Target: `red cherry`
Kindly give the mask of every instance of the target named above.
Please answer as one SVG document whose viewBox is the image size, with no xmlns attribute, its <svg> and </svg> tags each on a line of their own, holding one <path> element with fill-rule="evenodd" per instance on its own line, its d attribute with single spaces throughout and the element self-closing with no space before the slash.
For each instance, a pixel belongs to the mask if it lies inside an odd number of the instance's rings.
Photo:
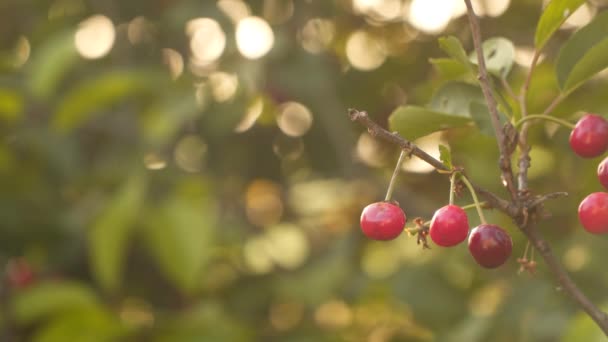
<svg viewBox="0 0 608 342">
<path fill-rule="evenodd" d="M 455 205 L 446 205 L 435 212 L 431 221 L 429 233 L 434 243 L 440 246 L 447 247 L 457 245 L 466 239 L 469 229 L 469 225 L 467 215 L 463 209 Z"/>
<path fill-rule="evenodd" d="M 588 232 L 595 234 L 601 234 L 608 233 L 608 193 L 602 192 L 598 192 L 588 195 L 580 204 L 578 210 L 579 221 Z"/>
<path fill-rule="evenodd" d="M 392 240 L 399 236 L 403 230 L 406 222 L 406 216 L 399 206 L 386 202 L 377 202 L 368 205 L 363 209 L 360 220 L 360 225 L 364 234 L 370 238 L 376 240 Z"/>
<path fill-rule="evenodd" d="M 591 114 L 586 114 L 577 122 L 570 135 L 569 141 L 572 149 L 579 156 L 586 158 L 591 158 L 596 157 L 604 153 L 608 148 L 608 123 L 602 116 Z"/>
<path fill-rule="evenodd" d="M 471 254 L 479 265 L 486 268 L 495 268 L 505 263 L 511 254 L 512 248 L 512 240 L 508 233 L 496 225 L 486 224 L 481 224 L 472 230 L 468 240 L 468 247 Z"/>
<path fill-rule="evenodd" d="M 597 171 L 598 178 L 600 182 L 605 189 L 608 189 L 608 157 L 607 157 L 599 163 Z"/>
</svg>

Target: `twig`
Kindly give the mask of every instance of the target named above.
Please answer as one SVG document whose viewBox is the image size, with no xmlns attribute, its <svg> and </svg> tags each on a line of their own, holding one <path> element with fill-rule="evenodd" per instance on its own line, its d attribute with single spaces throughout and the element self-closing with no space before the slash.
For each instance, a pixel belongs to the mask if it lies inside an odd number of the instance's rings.
<svg viewBox="0 0 608 342">
<path fill-rule="evenodd" d="M 511 165 L 510 155 L 500 122 L 496 101 L 493 95 L 489 81 L 488 74 L 481 46 L 481 36 L 478 19 L 473 10 L 472 5 L 470 0 L 464 0 L 467 7 L 467 11 L 478 62 L 479 70 L 479 79 L 484 97 L 487 103 L 496 137 L 500 154 L 499 166 L 502 172 L 502 179 L 510 194 L 514 202 L 518 197 Z"/>
<path fill-rule="evenodd" d="M 554 110 L 567 96 L 567 93 L 560 93 L 559 95 L 554 98 L 554 99 L 549 105 L 543 112 L 543 114 L 547 115 L 548 114 Z"/>
<path fill-rule="evenodd" d="M 528 143 L 528 132 L 531 122 L 525 121 L 522 126 L 519 136 L 520 156 L 518 162 L 518 189 L 521 195 L 527 194 L 528 184 L 528 171 L 530 167 L 530 162 L 531 160 L 529 154 L 531 148 Z M 527 96 L 530 85 L 533 72 L 540 56 L 540 51 L 535 50 L 527 76 L 520 93 L 519 100 L 522 117 L 523 120 L 528 116 L 527 104 Z"/>
<path fill-rule="evenodd" d="M 528 219 L 528 213 L 538 209 L 529 205 L 527 198 L 529 194 L 527 183 L 527 171 L 530 165 L 529 148 L 527 141 L 527 128 L 529 121 L 524 123 L 520 135 L 520 146 L 521 152 L 519 167 L 518 187 L 522 196 L 513 196 L 510 205 L 521 209 L 514 215 L 509 215 L 542 256 L 549 269 L 557 279 L 563 289 L 596 323 L 608 337 L 608 315 L 602 311 L 591 301 L 584 294 L 573 281 L 552 252 L 548 244 L 540 235 L 533 224 Z M 494 128 L 501 153 L 501 170 L 505 180 L 513 180 L 513 173 L 510 165 L 505 162 L 507 155 L 503 154 L 507 146 L 499 126 L 496 103 L 491 95 L 491 90 L 487 78 L 487 72 L 483 58 L 478 19 L 475 14 L 470 0 L 464 0 L 466 5 L 474 43 L 478 58 L 480 81 L 491 115 Z M 522 111 L 522 118 L 527 114 L 525 99 L 530 82 L 532 71 L 538 59 L 538 50 L 534 56 L 528 76 L 523 86 L 521 99 Z M 543 114 L 549 113 L 561 100 L 561 96 L 558 96 Z"/>
</svg>

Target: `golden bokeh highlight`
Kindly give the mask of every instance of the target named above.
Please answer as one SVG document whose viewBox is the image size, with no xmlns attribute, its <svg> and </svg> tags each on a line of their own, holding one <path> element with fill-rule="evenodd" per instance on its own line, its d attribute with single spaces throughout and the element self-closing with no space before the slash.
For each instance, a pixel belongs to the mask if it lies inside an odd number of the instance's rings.
<svg viewBox="0 0 608 342">
<path fill-rule="evenodd" d="M 207 145 L 198 135 L 187 135 L 179 140 L 174 151 L 174 158 L 177 165 L 182 170 L 193 173 L 201 171 L 204 165 L 207 152 Z"/>
<path fill-rule="evenodd" d="M 334 23 L 330 20 L 319 18 L 315 18 L 308 20 L 299 32 L 298 37 L 303 48 L 307 51 L 314 54 L 318 54 L 330 48 L 336 34 L 336 29 Z"/>
<path fill-rule="evenodd" d="M 447 142 L 443 137 L 443 132 L 436 132 L 415 140 L 414 143 L 420 148 L 425 151 L 434 158 L 439 159 L 440 155 L 439 149 L 439 145 L 449 146 Z M 402 165 L 402 170 L 414 173 L 429 173 L 434 171 L 434 167 L 418 158 L 408 158 Z"/>
<path fill-rule="evenodd" d="M 367 132 L 363 132 L 359 137 L 357 141 L 356 148 L 356 154 L 357 158 L 367 165 L 374 167 L 380 167 L 385 164 L 386 154 L 386 150 L 383 146 L 378 140 L 374 138 Z"/>
<path fill-rule="evenodd" d="M 403 8 L 402 9 L 403 3 L 401 0 L 353 0 L 353 8 L 356 13 L 365 15 L 376 21 L 383 22 L 395 21 L 402 16 Z"/>
<path fill-rule="evenodd" d="M 177 51 L 173 49 L 169 48 L 162 48 L 162 58 L 163 64 L 165 64 L 168 68 L 172 79 L 175 80 L 183 73 L 184 67 L 184 61 L 182 55 Z"/>
<path fill-rule="evenodd" d="M 80 23 L 74 37 L 74 42 L 76 49 L 81 56 L 88 59 L 97 59 L 106 56 L 113 46 L 115 39 L 115 28 L 113 23 L 108 17 L 101 15 L 95 15 L 84 20 Z"/>
<path fill-rule="evenodd" d="M 152 23 L 142 16 L 138 16 L 131 20 L 127 26 L 127 37 L 130 43 L 134 45 L 146 42 L 152 41 L 153 37 L 153 28 Z"/>
<path fill-rule="evenodd" d="M 264 0 L 263 7 L 263 17 L 271 23 L 276 25 L 285 23 L 293 16 L 295 7 L 293 0 Z"/>
<path fill-rule="evenodd" d="M 247 108 L 245 114 L 239 123 L 235 128 L 234 131 L 238 133 L 244 132 L 250 129 L 254 125 L 258 118 L 262 115 L 264 108 L 264 102 L 263 98 L 258 96 L 259 97 L 254 98 Z"/>
<path fill-rule="evenodd" d="M 274 34 L 270 26 L 267 21 L 259 17 L 251 16 L 238 21 L 236 29 L 236 40 L 238 51 L 245 57 L 249 59 L 259 59 L 268 53 L 274 45 Z"/>
<path fill-rule="evenodd" d="M 235 95 L 238 89 L 239 83 L 237 75 L 224 72 L 214 72 L 209 75 L 209 84 L 211 88 L 211 93 L 216 102 L 225 102 L 231 100 Z"/>
<path fill-rule="evenodd" d="M 277 117 L 277 124 L 281 131 L 285 134 L 292 137 L 299 137 L 307 133 L 311 127 L 313 122 L 313 118 L 312 114 L 308 108 L 302 104 L 297 102 L 288 102 L 281 105 Z"/>
<path fill-rule="evenodd" d="M 167 162 L 161 155 L 157 153 L 149 152 L 144 155 L 143 161 L 146 168 L 150 170 L 159 170 L 163 169 L 167 166 Z"/>
<path fill-rule="evenodd" d="M 263 179 L 258 179 L 251 182 L 247 187 L 245 194 L 245 205 L 247 218 L 251 224 L 262 227 L 270 226 L 279 222 L 283 213 L 282 189 L 278 184 L 272 181 Z"/>
<path fill-rule="evenodd" d="M 309 243 L 308 239 L 301 228 L 293 224 L 283 223 L 268 229 L 265 233 L 268 245 L 268 252 L 275 264 L 285 269 L 292 270 L 297 268 L 303 264 L 308 258 L 310 251 Z"/>
<path fill-rule="evenodd" d="M 353 313 L 349 306 L 344 301 L 338 300 L 331 300 L 324 303 L 317 308 L 314 313 L 314 318 L 317 324 L 326 329 L 338 329 L 348 327 L 353 321 Z"/>
<path fill-rule="evenodd" d="M 251 15 L 251 11 L 248 4 L 247 4 L 241 0 L 218 0 L 217 5 L 218 9 L 231 20 L 233 24 L 237 23 L 241 20 Z"/>
<path fill-rule="evenodd" d="M 250 271 L 257 274 L 265 274 L 270 272 L 274 269 L 274 264 L 272 258 L 269 253 L 268 241 L 263 237 L 255 237 L 247 240 L 244 245 L 243 250 L 243 256 L 246 267 Z"/>
<path fill-rule="evenodd" d="M 195 64 L 202 65 L 208 65 L 220 58 L 224 51 L 226 44 L 226 35 L 217 21 L 210 18 L 198 18 L 190 20 L 186 24 L 186 33 L 190 38 L 190 49 L 194 59 L 196 60 Z"/>
<path fill-rule="evenodd" d="M 387 57 L 387 50 L 383 41 L 364 30 L 355 30 L 348 38 L 346 44 L 346 56 L 350 64 L 355 68 L 362 71 L 371 71 L 381 66 L 385 61 Z"/>
<path fill-rule="evenodd" d="M 433 34 L 440 33 L 446 28 L 450 21 L 455 10 L 455 2 L 452 0 L 413 0 L 410 4 L 408 15 L 408 19 L 411 25 L 417 29 L 426 33 Z"/>
<path fill-rule="evenodd" d="M 20 36 L 17 41 L 14 51 L 14 58 L 13 65 L 15 68 L 19 68 L 23 66 L 28 60 L 30 56 L 31 50 L 31 46 L 29 40 L 24 36 Z"/>
</svg>

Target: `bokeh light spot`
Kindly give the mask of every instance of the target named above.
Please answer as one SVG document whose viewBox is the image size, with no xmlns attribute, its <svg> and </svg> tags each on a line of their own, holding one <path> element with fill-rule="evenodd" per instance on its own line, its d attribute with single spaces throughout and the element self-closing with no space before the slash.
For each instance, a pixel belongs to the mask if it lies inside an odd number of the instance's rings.
<svg viewBox="0 0 608 342">
<path fill-rule="evenodd" d="M 150 170 L 159 170 L 164 169 L 167 165 L 167 163 L 165 159 L 160 155 L 156 153 L 146 153 L 143 159 L 145 167 Z"/>
<path fill-rule="evenodd" d="M 283 224 L 270 228 L 266 233 L 269 248 L 268 252 L 276 264 L 286 269 L 296 269 L 304 263 L 308 257 L 309 253 L 309 242 L 307 238 L 300 228 L 292 224 Z"/>
<path fill-rule="evenodd" d="M 565 267 L 570 271 L 573 272 L 581 270 L 589 261 L 590 257 L 588 249 L 580 244 L 576 244 L 568 248 L 563 258 Z"/>
<path fill-rule="evenodd" d="M 262 57 L 268 53 L 274 44 L 274 34 L 269 24 L 262 18 L 252 16 L 243 19 L 238 22 L 236 30 L 236 37 L 237 47 L 240 53 L 245 57 L 249 59 L 257 59 Z"/>
<path fill-rule="evenodd" d="M 89 59 L 96 59 L 105 56 L 111 49 L 115 40 L 115 29 L 111 20 L 105 16 L 101 15 L 95 15 L 81 22 L 77 31 L 76 31 L 74 40 L 76 49 L 82 57 Z"/>
<path fill-rule="evenodd" d="M 353 313 L 349 306 L 344 302 L 340 300 L 331 300 L 324 303 L 315 310 L 314 317 L 315 321 L 321 326 L 328 329 L 336 329 L 343 328 L 351 324 L 353 320 Z"/>
<path fill-rule="evenodd" d="M 313 116 L 309 109 L 305 106 L 297 102 L 288 102 L 281 105 L 279 111 L 277 118 L 277 124 L 283 133 L 289 136 L 296 137 L 304 135 L 311 128 L 313 121 Z"/>
<path fill-rule="evenodd" d="M 184 63 L 182 55 L 174 49 L 167 48 L 163 48 L 162 51 L 162 58 L 163 62 L 168 68 L 172 79 L 174 80 L 178 78 L 183 72 L 184 68 Z"/>
<path fill-rule="evenodd" d="M 233 23 L 237 23 L 241 20 L 252 15 L 249 6 L 244 2 L 240 0 L 221 0 L 217 2 L 217 6 Z"/>
<path fill-rule="evenodd" d="M 257 179 L 250 183 L 245 194 L 245 205 L 247 217 L 250 223 L 262 227 L 278 223 L 281 218 L 283 211 L 283 203 L 281 197 L 281 187 L 272 181 L 261 179 Z"/>
<path fill-rule="evenodd" d="M 415 144 L 438 160 L 440 155 L 439 150 L 439 144 L 447 146 L 447 142 L 443 138 L 442 132 L 436 132 L 426 136 L 415 140 Z M 405 161 L 402 165 L 402 169 L 405 171 L 415 173 L 431 173 L 434 169 L 432 166 L 418 158 L 410 158 Z"/>
<path fill-rule="evenodd" d="M 208 146 L 203 142 L 201 138 L 196 135 L 187 135 L 180 140 L 175 147 L 174 156 L 176 164 L 183 170 L 189 172 L 198 172 L 203 168 Z"/>
<path fill-rule="evenodd" d="M 250 129 L 261 115 L 264 109 L 264 101 L 262 97 L 256 97 L 248 107 L 243 117 L 239 123 L 235 128 L 234 131 L 238 133 L 244 132 Z"/>
<path fill-rule="evenodd" d="M 190 44 L 190 48 L 194 58 L 202 65 L 210 64 L 218 59 L 223 54 L 226 43 L 226 36 L 218 22 L 210 18 L 197 18 L 189 21 L 186 25 L 186 33 L 191 37 Z"/>
<path fill-rule="evenodd" d="M 335 36 L 335 26 L 333 22 L 329 20 L 318 18 L 314 18 L 307 21 L 299 33 L 300 42 L 303 48 L 310 53 L 317 54 L 323 52 L 329 47 Z"/>
<path fill-rule="evenodd" d="M 214 99 L 218 102 L 225 102 L 233 98 L 237 91 L 239 83 L 238 78 L 236 74 L 231 74 L 223 72 L 213 72 L 209 77 L 209 84 L 211 88 L 211 92 Z"/>
<path fill-rule="evenodd" d="M 433 34 L 443 31 L 448 24 L 454 12 L 454 1 L 450 0 L 413 0 L 410 5 L 409 12 L 409 22 L 416 28 L 424 32 Z"/>
<path fill-rule="evenodd" d="M 383 64 L 386 59 L 387 55 L 386 49 L 382 41 L 365 31 L 361 30 L 357 30 L 350 35 L 346 44 L 346 55 L 350 64 L 355 68 L 364 71 L 374 70 Z"/>
</svg>

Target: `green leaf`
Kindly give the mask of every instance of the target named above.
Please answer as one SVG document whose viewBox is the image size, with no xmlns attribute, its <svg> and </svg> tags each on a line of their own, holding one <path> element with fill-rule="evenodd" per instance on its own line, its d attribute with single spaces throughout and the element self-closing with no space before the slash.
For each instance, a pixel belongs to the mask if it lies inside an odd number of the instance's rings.
<svg viewBox="0 0 608 342">
<path fill-rule="evenodd" d="M 556 64 L 556 72 L 559 85 L 564 92 L 568 92 L 576 88 L 588 79 L 608 66 L 608 11 L 599 14 L 587 25 L 574 33 L 561 49 Z"/>
<path fill-rule="evenodd" d="M 499 77 L 506 78 L 512 67 L 515 57 L 515 49 L 513 43 L 508 39 L 501 37 L 495 37 L 487 40 L 482 43 L 482 49 L 487 71 Z M 470 55 L 471 62 L 477 65 L 477 55 L 474 50 Z"/>
<path fill-rule="evenodd" d="M 481 133 L 490 136 L 495 136 L 495 132 L 492 123 L 492 121 L 488 107 L 485 103 L 471 102 L 469 110 L 472 118 L 474 122 L 479 129 Z M 505 116 L 499 112 L 499 118 L 502 126 L 506 121 Z"/>
<path fill-rule="evenodd" d="M 463 82 L 456 81 L 447 83 L 434 93 L 429 106 L 432 110 L 443 113 L 459 116 L 470 117 L 470 103 L 474 101 L 479 102 L 484 102 L 485 100 L 482 91 L 478 86 Z"/>
<path fill-rule="evenodd" d="M 67 341 L 90 342 L 123 341 L 130 331 L 117 317 L 103 308 L 95 307 L 84 309 L 56 316 L 49 323 L 37 330 L 32 340 L 34 342 L 63 342 Z"/>
<path fill-rule="evenodd" d="M 172 283 L 183 292 L 188 293 L 195 291 L 200 281 L 201 271 L 208 258 L 210 253 L 213 218 L 213 213 L 208 204 L 197 200 L 191 201 L 177 197 L 172 199 L 162 207 L 148 214 L 144 223 L 144 239 L 152 256 L 156 259 L 161 269 Z"/>
<path fill-rule="evenodd" d="M 448 146 L 441 144 L 439 146 L 440 155 L 440 159 L 443 163 L 445 165 L 450 169 L 452 169 L 453 168 L 451 152 Z"/>
<path fill-rule="evenodd" d="M 572 13 L 586 1 L 584 0 L 552 0 L 545 8 L 539 20 L 535 35 L 535 44 L 536 50 L 540 51 L 555 32 Z"/>
<path fill-rule="evenodd" d="M 63 132 L 70 131 L 89 118 L 89 114 L 102 110 L 125 99 L 129 96 L 144 92 L 154 92 L 158 87 L 162 88 L 165 84 L 163 81 L 168 79 L 158 72 L 154 71 L 134 70 L 125 70 L 121 71 L 115 70 L 102 73 L 94 78 L 86 80 L 69 91 L 59 104 L 57 108 L 53 123 L 54 128 Z"/>
<path fill-rule="evenodd" d="M 8 121 L 12 121 L 16 120 L 21 116 L 25 106 L 23 96 L 16 90 L 8 88 L 0 88 L 0 119 Z"/>
<path fill-rule="evenodd" d="M 445 37 L 439 37 L 438 41 L 440 48 L 450 56 L 464 65 L 470 67 L 470 62 L 464 49 L 460 41 L 456 37 L 452 36 Z"/>
<path fill-rule="evenodd" d="M 43 45 L 35 49 L 29 64 L 29 85 L 34 96 L 42 98 L 49 98 L 58 88 L 58 84 L 70 68 L 78 61 L 79 57 L 74 45 L 74 32 L 70 30 L 58 33 L 44 41 Z"/>
<path fill-rule="evenodd" d="M 42 318 L 59 314 L 66 311 L 80 309 L 84 307 L 92 307 L 99 305 L 98 300 L 94 292 L 89 288 L 79 283 L 63 281 L 57 281 L 55 282 L 45 282 L 37 284 L 18 293 L 13 298 L 11 304 L 14 320 L 20 324 L 29 324 Z"/>
<path fill-rule="evenodd" d="M 391 131 L 396 131 L 404 137 L 410 140 L 414 140 L 418 138 L 434 132 L 451 128 L 464 126 L 472 121 L 467 117 L 443 113 L 420 107 L 412 106 L 403 106 L 396 109 L 389 118 L 389 126 Z"/>
<path fill-rule="evenodd" d="M 470 69 L 463 64 L 459 61 L 451 58 L 433 58 L 429 60 L 441 76 L 448 79 L 454 79 L 459 78 L 469 73 Z"/>
<path fill-rule="evenodd" d="M 145 189 L 145 175 L 136 171 L 125 183 L 95 222 L 89 234 L 90 246 L 90 257 L 94 275 L 104 289 L 114 292 L 120 286 L 128 239 L 134 227 L 134 224 L 143 201 Z"/>
</svg>

